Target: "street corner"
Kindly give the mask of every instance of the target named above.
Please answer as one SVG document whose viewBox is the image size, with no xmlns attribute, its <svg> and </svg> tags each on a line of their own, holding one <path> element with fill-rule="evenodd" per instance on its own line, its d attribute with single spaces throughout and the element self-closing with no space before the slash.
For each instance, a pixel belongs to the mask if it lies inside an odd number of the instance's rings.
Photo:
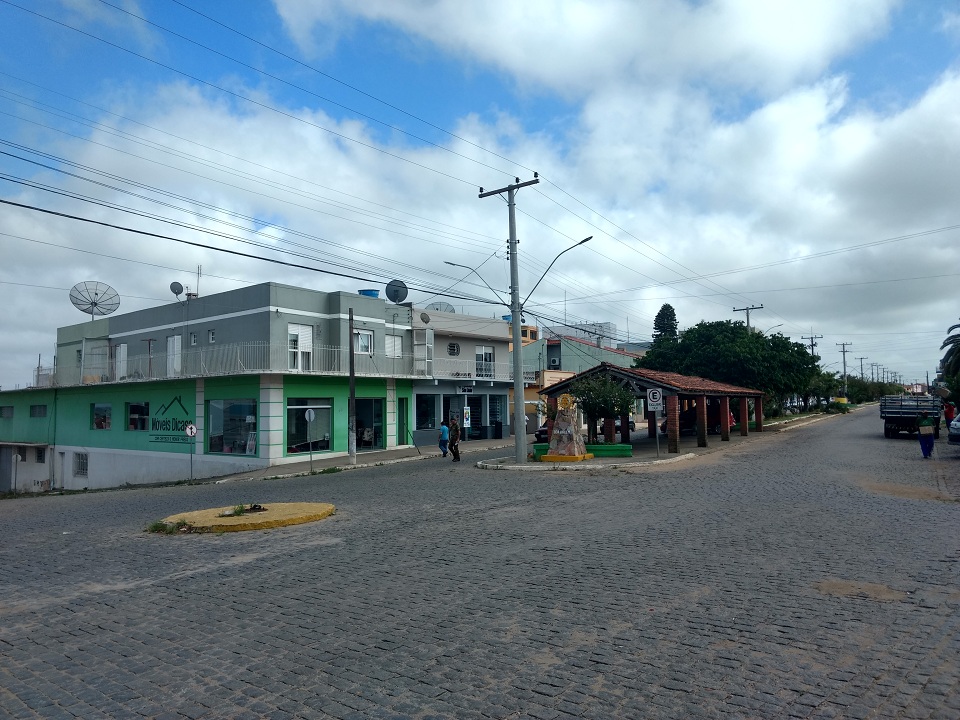
<svg viewBox="0 0 960 720">
<path fill-rule="evenodd" d="M 147 529 L 159 532 L 186 532 L 211 533 L 233 532 L 270 529 L 318 521 L 333 515 L 337 509 L 330 503 L 302 502 L 300 503 L 272 503 L 266 506 L 257 505 L 224 507 L 191 511 L 170 515 Z"/>
</svg>

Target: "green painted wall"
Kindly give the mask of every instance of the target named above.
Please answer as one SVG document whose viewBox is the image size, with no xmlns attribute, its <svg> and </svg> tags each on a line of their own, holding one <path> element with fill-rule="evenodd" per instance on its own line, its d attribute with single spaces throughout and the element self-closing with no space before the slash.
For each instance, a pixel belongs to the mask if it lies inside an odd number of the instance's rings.
<svg viewBox="0 0 960 720">
<path fill-rule="evenodd" d="M 13 391 L 0 393 L 0 407 L 11 407 L 13 416 L 8 418 L 0 417 L 0 440 L 7 442 L 38 443 L 48 444 L 52 442 L 56 416 L 54 407 L 56 390 L 51 389 L 31 390 Z M 31 417 L 30 412 L 33 405 L 46 406 L 46 417 Z"/>
</svg>

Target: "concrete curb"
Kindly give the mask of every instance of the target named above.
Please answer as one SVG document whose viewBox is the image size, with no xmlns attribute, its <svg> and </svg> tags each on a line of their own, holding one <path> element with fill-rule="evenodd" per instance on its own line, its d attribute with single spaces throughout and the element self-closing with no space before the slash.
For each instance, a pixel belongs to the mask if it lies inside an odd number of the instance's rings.
<svg viewBox="0 0 960 720">
<path fill-rule="evenodd" d="M 586 461 L 582 463 L 554 463 L 550 464 L 539 462 L 532 462 L 521 465 L 507 462 L 508 458 L 497 459 L 490 461 L 478 461 L 475 466 L 481 469 L 543 472 L 566 471 L 580 472 L 613 469 L 629 467 L 640 467 L 673 463 L 698 457 L 698 453 L 685 453 L 678 456 L 657 460 L 604 464 L 600 465 L 596 464 L 591 465 Z"/>
<path fill-rule="evenodd" d="M 222 478 L 213 484 L 223 484 L 227 483 L 253 480 L 284 479 L 317 475 L 325 473 L 356 470 L 416 461 L 420 461 L 442 457 L 438 451 L 415 456 L 379 460 L 374 462 L 366 463 L 359 463 L 355 465 L 337 465 L 318 468 L 312 472 L 308 471 L 301 471 L 292 473 Z M 482 449 L 482 451 L 512 447 L 513 443 L 501 445 L 489 446 Z M 465 452 L 461 449 L 461 454 L 470 454 L 469 451 Z"/>
<path fill-rule="evenodd" d="M 236 516 L 221 517 L 221 513 L 232 508 L 218 508 L 184 512 L 167 517 L 162 522 L 172 525 L 182 520 L 188 523 L 193 532 L 210 533 L 261 530 L 283 527 L 321 520 L 334 514 L 335 506 L 328 503 L 271 503 L 263 513 L 252 513 Z"/>
</svg>

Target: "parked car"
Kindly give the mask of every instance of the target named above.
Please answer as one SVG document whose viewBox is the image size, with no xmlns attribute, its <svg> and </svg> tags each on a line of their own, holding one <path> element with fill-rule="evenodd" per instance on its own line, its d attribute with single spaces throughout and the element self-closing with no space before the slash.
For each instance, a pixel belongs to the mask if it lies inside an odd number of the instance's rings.
<svg viewBox="0 0 960 720">
<path fill-rule="evenodd" d="M 621 421 L 618 417 L 615 422 L 615 430 L 618 434 L 621 430 Z M 635 421 L 631 418 L 629 421 L 629 429 L 631 432 L 635 431 Z"/>
<path fill-rule="evenodd" d="M 544 443 L 549 442 L 549 436 L 548 427 L 546 423 L 542 424 L 535 433 L 536 443 Z"/>
<path fill-rule="evenodd" d="M 952 421 L 948 427 L 948 444 L 955 445 L 960 445 L 960 416 Z"/>
</svg>

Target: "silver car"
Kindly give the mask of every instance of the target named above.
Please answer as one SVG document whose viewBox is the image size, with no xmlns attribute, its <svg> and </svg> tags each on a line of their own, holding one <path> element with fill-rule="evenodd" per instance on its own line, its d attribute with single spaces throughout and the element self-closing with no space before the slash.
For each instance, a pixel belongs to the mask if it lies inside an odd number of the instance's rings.
<svg viewBox="0 0 960 720">
<path fill-rule="evenodd" d="M 948 443 L 952 445 L 960 445 L 960 415 L 950 423 L 948 430 Z"/>
</svg>

